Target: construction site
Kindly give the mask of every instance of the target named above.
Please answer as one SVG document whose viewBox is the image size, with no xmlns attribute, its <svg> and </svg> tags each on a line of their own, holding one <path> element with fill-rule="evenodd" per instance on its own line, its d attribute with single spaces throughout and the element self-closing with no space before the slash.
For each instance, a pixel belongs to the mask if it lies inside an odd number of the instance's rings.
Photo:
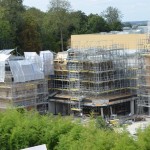
<svg viewBox="0 0 150 150">
<path fill-rule="evenodd" d="M 123 32 L 115 34 L 97 34 L 73 35 L 71 38 L 71 48 L 64 52 L 59 52 L 56 56 L 54 60 L 54 75 L 52 88 L 55 92 L 55 96 L 52 96 L 50 100 L 50 107 L 49 111 L 55 114 L 61 113 L 62 115 L 79 114 L 84 115 L 92 113 L 97 115 L 101 115 L 103 118 L 108 117 L 114 114 L 121 115 L 131 115 L 138 114 L 150 115 L 150 94 L 149 96 L 150 90 L 150 49 L 149 24 L 147 27 L 148 29 L 147 34 L 136 34 L 130 33 L 128 34 Z"/>
<path fill-rule="evenodd" d="M 133 50 L 131 51 L 124 47 L 120 45 L 113 45 L 109 47 L 103 47 L 87 49 L 71 49 L 66 52 L 58 53 L 54 61 L 55 76 L 53 84 L 53 89 L 58 92 L 51 100 L 52 111 L 57 114 L 61 112 L 63 114 L 78 113 L 89 114 L 92 112 L 103 117 L 105 116 L 109 116 L 113 114 L 120 114 L 124 115 L 131 112 L 133 115 L 135 112 L 135 108 L 137 97 L 137 69 L 138 71 L 137 62 L 137 51 Z"/>
<path fill-rule="evenodd" d="M 150 115 L 150 43 L 149 36 L 145 39 L 139 39 L 137 43 L 137 48 L 131 49 L 121 44 L 112 43 L 111 45 L 107 45 L 83 48 L 79 47 L 70 48 L 66 51 L 55 54 L 51 51 L 42 51 L 38 54 L 35 52 L 24 52 L 24 56 L 14 56 L 13 54 L 14 50 L 1 50 L 0 53 L 0 110 L 15 106 L 21 108 L 26 108 L 27 110 L 34 109 L 38 110 L 41 113 L 48 113 L 67 115 L 73 114 L 76 115 L 87 115 L 92 113 L 96 115 L 101 115 L 103 118 L 111 116 L 114 114 L 121 115 L 126 115 L 143 114 Z"/>
</svg>

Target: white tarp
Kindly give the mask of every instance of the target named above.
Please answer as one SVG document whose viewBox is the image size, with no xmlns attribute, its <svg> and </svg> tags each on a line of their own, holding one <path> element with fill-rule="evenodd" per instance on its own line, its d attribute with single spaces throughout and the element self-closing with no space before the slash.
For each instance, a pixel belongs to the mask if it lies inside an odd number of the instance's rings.
<svg viewBox="0 0 150 150">
<path fill-rule="evenodd" d="M 0 55 L 0 82 L 4 82 L 5 78 L 5 62 L 9 57 L 11 55 L 1 54 Z"/>
<path fill-rule="evenodd" d="M 53 57 L 53 53 L 48 50 L 46 51 L 40 51 L 40 57 L 42 61 L 42 69 L 45 75 L 54 75 L 54 68 Z"/>
<path fill-rule="evenodd" d="M 25 82 L 25 80 L 23 72 L 21 67 L 18 61 L 9 61 L 10 68 L 14 79 L 14 82 Z"/>
<path fill-rule="evenodd" d="M 21 150 L 47 150 L 45 143 L 44 145 L 37 146 L 29 148 L 23 149 Z"/>
<path fill-rule="evenodd" d="M 42 71 L 40 71 L 40 69 L 37 65 L 37 64 L 30 62 L 32 61 L 26 60 L 20 60 L 16 61 L 9 61 L 10 68 L 14 78 L 14 82 L 24 82 L 34 80 L 40 79 L 44 79 L 44 75 Z"/>
<path fill-rule="evenodd" d="M 24 52 L 25 58 L 26 60 L 30 60 L 31 61 L 39 66 L 40 70 L 42 70 L 42 62 L 40 56 L 35 52 Z"/>
<path fill-rule="evenodd" d="M 4 50 L 0 50 L 0 54 L 6 54 L 6 55 L 11 53 L 11 52 L 15 50 L 13 49 L 6 49 Z"/>
<path fill-rule="evenodd" d="M 0 54 L 0 61 L 4 61 L 8 59 L 10 55 L 2 54 Z"/>
<path fill-rule="evenodd" d="M 5 78 L 5 61 L 0 61 L 0 82 L 4 82 Z"/>
</svg>

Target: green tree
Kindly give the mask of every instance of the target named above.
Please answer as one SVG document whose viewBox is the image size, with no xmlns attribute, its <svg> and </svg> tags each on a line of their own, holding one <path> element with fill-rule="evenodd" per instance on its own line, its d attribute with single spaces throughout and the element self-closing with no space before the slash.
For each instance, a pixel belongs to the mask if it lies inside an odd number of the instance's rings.
<svg viewBox="0 0 150 150">
<path fill-rule="evenodd" d="M 66 31 L 70 24 L 69 15 L 70 9 L 71 11 L 71 6 L 69 2 L 70 1 L 64 0 L 52 0 L 50 1 L 50 5 L 49 12 L 48 12 L 51 16 L 52 21 L 53 19 L 52 23 L 53 21 L 53 29 L 59 31 L 58 34 L 59 32 L 60 37 L 61 47 L 61 51 L 64 51 L 64 35 L 66 32 Z"/>
<path fill-rule="evenodd" d="M 90 14 L 88 17 L 88 33 L 94 33 L 103 32 L 107 32 L 109 30 L 106 22 L 102 17 L 97 14 Z"/>
<path fill-rule="evenodd" d="M 70 33 L 77 34 L 84 34 L 88 31 L 87 30 L 88 17 L 84 12 L 80 11 L 74 11 L 76 12 L 71 12 L 70 17 L 71 19 L 72 17 L 75 21 L 75 25 L 72 26 L 72 29 Z"/>
<path fill-rule="evenodd" d="M 18 34 L 19 36 L 21 29 L 22 31 L 22 25 L 23 21 L 22 14 L 25 10 L 24 6 L 23 5 L 23 0 L 1 0 L 0 2 L 0 6 L 4 8 L 5 10 L 5 18 L 9 23 L 11 26 L 11 37 L 13 40 L 14 45 L 17 46 L 18 46 Z"/>
<path fill-rule="evenodd" d="M 53 22 L 53 18 L 51 14 L 52 13 L 46 13 L 44 17 L 43 18 L 43 23 L 41 25 L 42 29 L 41 27 L 42 32 L 41 30 L 42 42 L 42 48 L 44 49 L 48 49 L 52 50 L 56 52 L 60 51 L 60 42 L 59 42 L 60 40 L 59 31 L 57 31 Z"/>
<path fill-rule="evenodd" d="M 106 10 L 102 12 L 102 16 L 104 17 L 107 22 L 109 26 L 110 30 L 115 30 L 119 31 L 122 30 L 122 25 L 121 20 L 123 15 L 121 13 L 119 9 L 118 11 L 118 8 L 113 7 L 109 6 Z"/>
<path fill-rule="evenodd" d="M 0 8 L 0 34 L 1 32 L 0 37 L 0 49 L 12 48 L 14 46 L 13 43 L 13 37 L 11 36 L 12 34 L 11 25 L 8 20 L 5 19 L 5 7 L 4 9 L 1 5 Z"/>
<path fill-rule="evenodd" d="M 31 8 L 27 10 L 26 11 L 23 15 L 23 19 L 24 21 L 23 25 L 23 29 L 19 36 L 20 38 L 19 37 L 19 42 L 21 46 L 21 49 L 24 51 L 31 51 L 40 52 L 38 51 L 42 50 L 41 32 L 41 29 L 42 19 L 44 15 L 44 13 L 39 10 L 35 8 Z"/>
</svg>

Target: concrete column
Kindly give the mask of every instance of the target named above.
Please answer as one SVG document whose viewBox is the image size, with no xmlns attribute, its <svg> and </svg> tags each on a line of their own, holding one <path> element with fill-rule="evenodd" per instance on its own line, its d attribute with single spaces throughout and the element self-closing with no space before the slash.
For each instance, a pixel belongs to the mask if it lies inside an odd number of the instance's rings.
<svg viewBox="0 0 150 150">
<path fill-rule="evenodd" d="M 130 107 L 131 115 L 135 114 L 134 113 L 134 100 L 133 100 L 131 101 L 130 102 Z"/>
<path fill-rule="evenodd" d="M 103 108 L 101 108 L 101 117 L 104 118 Z"/>
<path fill-rule="evenodd" d="M 110 106 L 110 110 L 111 116 L 113 114 L 112 107 L 113 106 Z"/>
<path fill-rule="evenodd" d="M 55 114 L 55 106 L 54 102 L 49 102 L 48 106 L 49 104 L 49 110 L 48 108 L 49 113 Z"/>
</svg>

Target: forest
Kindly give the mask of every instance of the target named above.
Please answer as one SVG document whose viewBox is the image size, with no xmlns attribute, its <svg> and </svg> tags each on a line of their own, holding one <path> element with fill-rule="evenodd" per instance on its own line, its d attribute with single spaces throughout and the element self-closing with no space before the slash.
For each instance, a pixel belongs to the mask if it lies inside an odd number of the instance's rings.
<svg viewBox="0 0 150 150">
<path fill-rule="evenodd" d="M 41 50 L 51 50 L 55 52 L 67 50 L 70 45 L 70 39 L 71 35 L 76 34 L 86 34 L 104 32 L 108 32 L 114 30 L 118 31 L 122 30 L 122 21 L 121 23 L 122 16 L 121 12 L 117 8 L 109 7 L 105 10 L 103 12 L 99 12 L 99 14 L 92 14 L 92 13 L 88 15 L 83 12 L 79 10 L 76 11 L 72 9 L 71 4 L 68 0 L 50 0 L 47 12 L 43 12 L 39 9 L 32 7 L 32 8 L 23 5 L 23 0 L 0 0 L 0 49 L 16 48 L 21 55 L 25 51 L 33 51 L 38 52 Z"/>
<path fill-rule="evenodd" d="M 18 150 L 26 148 L 43 144 L 46 144 L 48 150 L 149 150 L 150 146 L 150 126 L 142 131 L 140 129 L 135 137 L 131 136 L 125 129 L 121 132 L 116 132 L 105 124 L 105 122 L 99 117 L 96 119 L 91 116 L 89 123 L 82 123 L 79 119 L 75 120 L 72 116 L 68 117 L 54 116 L 50 114 L 44 115 L 40 115 L 34 111 L 29 111 L 13 109 L 9 109 L 6 111 L 0 113 L 0 150 Z"/>
</svg>

